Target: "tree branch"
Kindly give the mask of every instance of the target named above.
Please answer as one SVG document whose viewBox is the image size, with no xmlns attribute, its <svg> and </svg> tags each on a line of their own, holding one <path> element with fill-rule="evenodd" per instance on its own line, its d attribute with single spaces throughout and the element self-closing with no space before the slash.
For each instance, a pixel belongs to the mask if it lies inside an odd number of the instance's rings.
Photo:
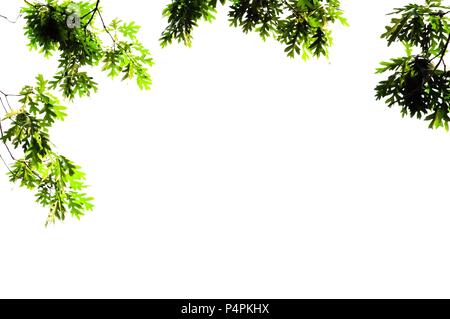
<svg viewBox="0 0 450 319">
<path fill-rule="evenodd" d="M 22 15 L 22 13 L 19 13 L 15 19 L 16 20 L 11 20 L 11 19 L 3 15 L 0 15 L 0 19 L 1 18 L 9 22 L 14 24 L 14 22 L 15 24 Z"/>
<path fill-rule="evenodd" d="M 436 71 L 440 64 L 443 63 L 445 67 L 444 57 L 445 59 L 445 54 L 447 53 L 450 42 L 450 33 L 443 48 L 440 54 L 440 59 L 436 65 L 433 71 Z"/>
<path fill-rule="evenodd" d="M 13 154 L 12 153 L 12 152 L 7 144 L 3 139 L 4 135 L 3 127 L 2 126 L 2 122 L 0 118 L 0 133 L 2 142 L 7 150 L 11 158 L 11 159 L 15 161 L 16 160 Z"/>
<path fill-rule="evenodd" d="M 94 9 L 80 18 L 81 21 L 83 19 L 90 14 L 92 14 L 90 18 L 87 23 L 86 22 L 85 28 L 87 28 L 94 18 L 96 13 L 99 12 L 99 8 L 100 0 L 97 0 L 96 4 Z"/>
<path fill-rule="evenodd" d="M 9 166 L 1 154 L 0 155 L 0 159 L 3 163 L 10 173 L 13 173 Z"/>
</svg>

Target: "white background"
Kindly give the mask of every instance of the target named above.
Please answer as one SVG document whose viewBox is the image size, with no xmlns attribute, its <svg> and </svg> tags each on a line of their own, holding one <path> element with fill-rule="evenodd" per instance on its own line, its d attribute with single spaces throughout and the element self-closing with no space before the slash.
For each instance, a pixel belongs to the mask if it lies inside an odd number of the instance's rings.
<svg viewBox="0 0 450 319">
<path fill-rule="evenodd" d="M 123 1 L 104 1 L 105 18 L 133 19 L 142 26 L 141 38 L 152 51 L 156 64 L 151 70 L 154 83 L 150 92 L 140 92 L 133 83 L 125 84 L 98 76 L 101 87 L 98 94 L 70 105 L 70 117 L 51 132 L 59 150 L 83 166 L 88 175 L 91 193 L 96 199 L 96 209 L 79 222 L 73 219 L 45 228 L 46 210 L 35 204 L 32 194 L 8 183 L 6 176 L 0 182 L 0 297 L 243 298 L 332 298 L 450 297 L 450 230 L 449 191 L 450 135 L 442 131 L 429 130 L 425 122 L 402 118 L 398 109 L 389 109 L 381 102 L 375 101 L 373 89 L 380 77 L 373 74 L 380 61 L 400 54 L 399 47 L 387 48 L 380 36 L 389 18 L 384 14 L 411 1 L 342 1 L 351 28 L 337 27 L 330 59 L 306 62 L 286 58 L 281 46 L 272 41 L 264 43 L 255 34 L 245 35 L 240 30 L 228 27 L 226 10 L 221 10 L 214 24 L 203 23 L 195 30 L 193 48 L 176 45 L 161 50 L 157 40 L 165 24 L 160 13 L 169 0 L 129 0 L 125 6 Z M 0 21 L 2 35 L 0 89 L 15 93 L 25 84 L 32 84 L 37 73 L 52 75 L 55 64 L 26 49 L 21 20 L 15 25 Z M 1 3 L 1 14 L 15 16 L 22 1 L 6 0 Z"/>
</svg>

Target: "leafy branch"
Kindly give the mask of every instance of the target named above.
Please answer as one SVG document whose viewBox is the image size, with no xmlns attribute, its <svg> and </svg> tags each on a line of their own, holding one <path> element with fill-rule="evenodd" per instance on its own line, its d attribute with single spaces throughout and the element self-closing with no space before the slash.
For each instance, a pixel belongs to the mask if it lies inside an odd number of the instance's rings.
<svg viewBox="0 0 450 319">
<path fill-rule="evenodd" d="M 426 0 L 424 5 L 410 4 L 404 7 L 395 9 L 392 15 L 396 15 L 391 21 L 382 37 L 388 41 L 388 46 L 397 41 L 404 44 L 406 51 L 406 56 L 393 59 L 388 62 L 383 62 L 377 73 L 390 73 L 387 79 L 379 83 L 376 88 L 376 99 L 385 99 L 389 107 L 396 105 L 401 106 L 401 115 L 422 118 L 430 122 L 429 127 L 434 128 L 442 127 L 449 131 L 450 113 L 450 77 L 445 60 L 450 45 L 450 30 L 449 7 L 443 6 L 441 0 Z"/>
<path fill-rule="evenodd" d="M 231 26 L 240 27 L 246 33 L 253 31 L 257 32 L 263 40 L 271 37 L 284 45 L 286 54 L 292 58 L 301 54 L 305 60 L 312 56 L 317 57 L 328 56 L 328 49 L 333 44 L 329 24 L 339 22 L 344 25 L 348 25 L 340 8 L 340 0 L 229 0 L 230 4 L 229 19 Z M 163 14 L 168 19 L 168 25 L 161 35 L 160 42 L 163 47 L 176 40 L 190 46 L 192 42 L 192 32 L 200 20 L 211 22 L 216 12 L 217 3 L 225 4 L 227 0 L 174 0 L 164 9 Z"/>
<path fill-rule="evenodd" d="M 147 68 L 154 64 L 149 51 L 137 38 L 139 27 L 133 22 L 124 22 L 116 18 L 108 25 L 103 18 L 99 0 L 93 2 L 89 1 L 47 0 L 43 2 L 33 1 L 25 1 L 25 6 L 21 10 L 25 23 L 24 27 L 29 49 L 38 51 L 48 58 L 56 56 L 59 62 L 58 69 L 49 81 L 39 74 L 35 86 L 26 86 L 17 94 L 10 94 L 0 91 L 0 141 L 2 145 L 0 152 L 0 160 L 7 169 L 10 181 L 34 191 L 37 202 L 49 209 L 47 224 L 66 218 L 67 214 L 79 218 L 92 209 L 92 198 L 86 194 L 85 175 L 80 168 L 65 156 L 55 152 L 55 147 L 50 138 L 50 129 L 56 121 L 64 121 L 66 108 L 52 92 L 58 88 L 63 98 L 71 101 L 76 97 L 88 96 L 93 92 L 97 91 L 98 85 L 89 74 L 89 68 L 99 66 L 111 79 L 121 75 L 122 80 L 134 78 L 140 89 L 150 90 L 151 79 Z M 0 17 L 10 21 L 5 16 Z"/>
<path fill-rule="evenodd" d="M 17 107 L 13 107 L 0 118 L 0 139 L 13 162 L 10 166 L 4 156 L 0 154 L 1 160 L 7 168 L 10 181 L 18 184 L 35 192 L 37 202 L 44 206 L 49 208 L 47 223 L 53 222 L 57 219 L 64 220 L 68 213 L 77 218 L 83 216 L 85 212 L 93 209 L 92 200 L 85 192 L 85 176 L 79 167 L 66 157 L 55 152 L 53 143 L 50 141 L 49 130 L 56 120 L 64 120 L 66 107 L 62 106 L 57 98 L 48 91 L 48 81 L 44 80 L 43 76 L 39 75 L 35 86 L 25 86 L 18 95 L 13 95 L 19 98 Z M 18 156 L 14 155 L 12 147 L 16 153 L 20 153 Z"/>
<path fill-rule="evenodd" d="M 48 57 L 52 56 L 56 51 L 59 55 L 59 70 L 50 82 L 50 89 L 59 89 L 65 98 L 72 100 L 77 96 L 87 96 L 98 90 L 98 85 L 86 71 L 81 71 L 82 68 L 87 66 L 94 67 L 102 64 L 102 70 L 109 71 L 108 75 L 113 78 L 122 73 L 122 80 L 135 78 L 139 88 L 148 90 L 152 82 L 147 68 L 153 64 L 150 53 L 138 39 L 137 34 L 140 28 L 132 22 L 128 23 L 116 19 L 107 26 L 101 13 L 100 0 L 94 3 L 86 2 L 63 1 L 59 3 L 53 0 L 47 0 L 46 4 L 38 3 L 32 3 L 23 9 L 24 17 L 26 21 L 25 31 L 28 38 L 30 48 L 38 50 Z M 105 44 L 101 36 L 104 32 L 112 41 L 112 45 Z M 101 30 L 94 25 L 97 15 L 101 22 Z M 69 18 L 75 19 L 79 24 L 69 25 Z"/>
</svg>

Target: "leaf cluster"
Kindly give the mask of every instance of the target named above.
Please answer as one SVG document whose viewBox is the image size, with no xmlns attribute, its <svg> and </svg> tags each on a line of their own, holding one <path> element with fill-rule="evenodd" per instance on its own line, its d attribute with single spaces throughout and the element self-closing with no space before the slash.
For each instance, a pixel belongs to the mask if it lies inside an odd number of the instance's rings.
<svg viewBox="0 0 450 319">
<path fill-rule="evenodd" d="M 9 179 L 35 192 L 37 202 L 49 209 L 47 223 L 65 219 L 67 213 L 79 219 L 86 211 L 93 210 L 92 199 L 86 193 L 85 175 L 78 166 L 66 157 L 56 152 L 50 138 L 50 130 L 55 121 L 66 118 L 65 108 L 51 91 L 59 90 L 63 98 L 72 100 L 76 97 L 88 96 L 97 91 L 98 85 L 89 72 L 92 67 L 98 67 L 111 78 L 134 79 L 140 89 L 150 90 L 151 80 L 148 69 L 153 63 L 149 50 L 137 38 L 140 27 L 133 22 L 126 22 L 116 19 L 106 24 L 101 12 L 100 1 L 45 0 L 44 2 L 32 1 L 25 1 L 26 5 L 22 10 L 25 21 L 24 29 L 30 49 L 37 50 L 46 57 L 57 56 L 59 62 L 57 70 L 49 82 L 39 75 L 35 86 L 25 86 L 20 92 L 19 107 L 13 108 L 7 99 L 7 106 L 1 101 L 5 115 L 0 120 L 0 140 L 7 149 L 13 163 L 9 165 L 0 153 L 0 158 L 9 170 Z M 17 152 L 21 152 L 20 158 L 13 154 Z"/>
<path fill-rule="evenodd" d="M 47 223 L 65 219 L 67 212 L 79 219 L 86 211 L 93 210 L 92 199 L 85 192 L 85 175 L 78 166 L 66 157 L 57 153 L 54 149 L 54 145 L 50 142 L 49 129 L 56 120 L 64 120 L 66 107 L 62 106 L 57 98 L 48 91 L 49 83 L 39 74 L 35 87 L 25 86 L 20 93 L 19 107 L 8 112 L 0 123 L 6 127 L 5 131 L 1 130 L 1 135 L 0 139 L 6 146 L 11 145 L 16 149 L 22 150 L 23 156 L 19 159 L 13 157 L 14 162 L 9 169 L 9 178 L 11 182 L 18 182 L 23 187 L 35 191 L 37 203 L 49 208 Z"/>
<path fill-rule="evenodd" d="M 137 38 L 138 26 L 133 22 L 127 23 L 116 19 L 107 26 L 100 12 L 99 2 L 83 2 L 47 0 L 45 3 L 35 2 L 30 3 L 22 9 L 25 20 L 25 34 L 29 41 L 29 48 L 38 50 L 48 57 L 57 52 L 59 56 L 59 65 L 56 74 L 49 83 L 51 89 L 59 89 L 65 98 L 73 99 L 77 96 L 88 96 L 93 92 L 97 91 L 98 85 L 83 67 L 99 66 L 113 78 L 121 74 L 123 80 L 135 78 L 138 85 L 141 89 L 150 89 L 151 80 L 147 68 L 153 64 L 149 52 Z M 100 28 L 95 27 L 96 17 L 100 17 Z M 70 25 L 71 19 L 78 19 L 78 24 Z"/>
<path fill-rule="evenodd" d="M 284 45 L 286 54 L 291 58 L 300 55 L 307 60 L 311 55 L 317 57 L 328 56 L 328 50 L 332 43 L 331 33 L 329 26 L 337 21 L 347 25 L 341 9 L 339 0 L 229 0 L 230 4 L 229 19 L 231 26 L 239 27 L 246 33 L 253 31 L 259 33 L 262 39 L 273 38 Z M 168 25 L 162 34 L 160 40 L 163 47 L 176 40 L 190 46 L 192 39 L 192 32 L 200 20 L 213 21 L 218 3 L 225 4 L 227 0 L 174 0 L 162 11 L 168 20 Z"/>
<path fill-rule="evenodd" d="M 430 122 L 430 128 L 444 127 L 448 131 L 450 118 L 450 91 L 449 87 L 450 79 L 450 74 L 447 70 L 445 60 L 450 40 L 450 20 L 448 16 L 450 8 L 442 5 L 442 0 L 427 0 L 424 5 L 410 4 L 401 8 L 395 9 L 390 25 L 386 27 L 386 32 L 381 36 L 387 40 L 389 46 L 394 43 L 403 43 L 406 53 L 404 57 L 395 58 L 381 63 L 381 67 L 377 69 L 377 73 L 382 74 L 388 73 L 388 77 L 376 86 L 376 98 L 385 100 L 389 107 L 396 105 L 400 106 L 402 115 L 420 118 Z"/>
</svg>

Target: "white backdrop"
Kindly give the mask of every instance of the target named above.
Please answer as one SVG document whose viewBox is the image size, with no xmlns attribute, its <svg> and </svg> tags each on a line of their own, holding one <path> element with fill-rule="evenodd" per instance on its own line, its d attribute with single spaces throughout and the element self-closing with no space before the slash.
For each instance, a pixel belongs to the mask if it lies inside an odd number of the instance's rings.
<svg viewBox="0 0 450 319">
<path fill-rule="evenodd" d="M 154 81 L 151 92 L 140 92 L 133 83 L 125 84 L 99 76 L 100 92 L 90 98 L 76 101 L 70 108 L 70 117 L 51 132 L 61 151 L 84 167 L 92 186 L 89 192 L 96 197 L 96 210 L 80 221 L 72 220 L 45 228 L 46 210 L 38 206 L 29 192 L 9 184 L 6 177 L 0 178 L 0 297 L 247 298 L 450 297 L 450 231 L 449 190 L 450 134 L 429 130 L 425 122 L 401 118 L 399 109 L 389 109 L 381 102 L 375 102 L 373 88 L 381 78 L 373 75 L 379 61 L 398 55 L 400 48 L 387 48 L 380 36 L 389 18 L 384 15 L 409 0 L 358 1 L 342 0 L 351 28 L 337 27 L 330 60 L 304 62 L 286 58 L 281 47 L 273 41 L 263 43 L 256 34 L 244 35 L 240 30 L 228 27 L 226 11 L 222 10 L 213 24 L 203 24 L 195 31 L 193 49 L 175 45 L 161 50 L 157 40 L 165 24 L 160 12 L 169 0 L 131 0 L 124 6 L 122 1 L 104 1 L 105 18 L 133 19 L 142 26 L 141 38 L 152 51 L 156 64 L 151 71 Z M 12 93 L 33 80 L 37 73 L 52 74 L 55 65 L 25 47 L 21 21 L 15 25 L 0 21 L 2 39 L 0 88 Z M 13 16 L 17 13 L 20 1 L 2 1 L 0 13 Z"/>
</svg>

